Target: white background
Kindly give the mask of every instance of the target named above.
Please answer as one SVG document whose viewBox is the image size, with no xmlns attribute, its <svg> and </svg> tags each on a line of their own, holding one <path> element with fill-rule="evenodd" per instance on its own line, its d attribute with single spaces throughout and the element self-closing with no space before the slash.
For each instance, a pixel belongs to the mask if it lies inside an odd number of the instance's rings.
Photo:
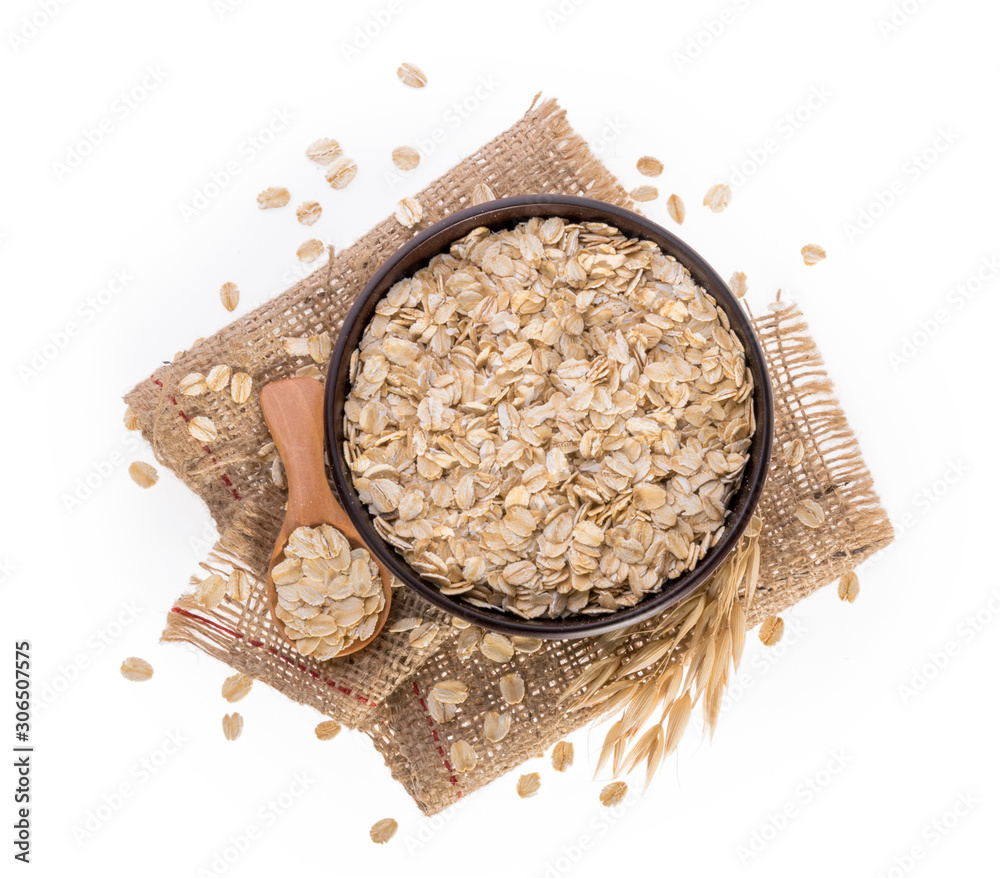
<svg viewBox="0 0 1000 878">
<path fill-rule="evenodd" d="M 4 688 L 12 693 L 14 640 L 31 640 L 36 694 L 32 801 L 34 874 L 171 875 L 240 875 L 388 873 L 553 874 L 944 875 L 992 871 L 1000 785 L 996 742 L 997 576 L 995 567 L 997 280 L 958 292 L 998 251 L 997 5 L 980 0 L 812 3 L 797 1 L 408 3 L 358 3 L 183 0 L 168 4 L 10 0 L 0 14 L 0 233 L 3 321 L 4 520 L 0 538 Z M 574 735 L 578 763 L 566 776 L 533 759 L 544 785 L 536 799 L 519 801 L 511 774 L 433 821 L 423 817 L 357 732 L 320 744 L 312 734 L 319 715 L 259 685 L 238 707 L 247 724 L 238 743 L 223 740 L 220 685 L 229 670 L 192 649 L 157 644 L 167 611 L 215 537 L 204 505 L 167 471 L 149 492 L 130 482 L 127 463 L 153 457 L 121 424 L 121 394 L 178 351 L 230 321 L 216 294 L 222 281 L 238 282 L 245 312 L 304 274 L 294 250 L 313 233 L 341 248 L 522 114 L 537 91 L 556 97 L 627 189 L 642 182 L 634 162 L 648 152 L 667 165 L 647 214 L 669 226 L 665 196 L 680 193 L 690 214 L 679 232 L 725 276 L 745 270 L 758 311 L 781 289 L 805 309 L 899 536 L 895 545 L 861 570 L 862 594 L 849 606 L 827 587 L 787 613 L 786 642 L 769 652 L 752 636 L 738 685 L 711 744 L 694 729 L 647 793 L 612 814 L 600 806 L 592 768 L 601 730 Z M 349 190 L 334 193 L 302 151 L 319 136 L 337 137 L 361 168 Z M 437 127 L 447 135 L 402 182 L 387 180 L 392 147 L 425 139 Z M 702 193 L 747 160 L 750 173 L 720 216 L 701 206 Z M 234 158 L 241 172 L 188 222 L 181 211 Z M 127 655 L 145 656 L 157 670 L 151 683 L 129 684 L 117 672 Z M 261 213 L 255 194 L 275 184 L 292 190 L 291 207 Z M 369 843 L 368 826 L 386 815 L 399 819 L 399 835 L 383 849 Z M 403 60 L 420 64 L 430 81 L 421 92 L 402 87 L 394 72 Z M 309 231 L 295 223 L 293 205 L 313 197 L 323 203 L 323 219 Z M 283 115 L 292 117 L 260 152 L 246 139 Z M 95 313 L 88 304 L 120 271 L 130 280 Z M 811 241 L 826 246 L 828 261 L 807 269 L 798 248 Z M 0 824 L 13 823 L 13 769 L 6 769 Z M 13 745 L 13 703 L 0 707 L 2 746 Z M 258 838 L 231 864 L 234 842 L 253 829 Z M 85 136 L 106 118 L 111 130 L 91 149 Z M 60 349 L 53 340 L 73 321 L 80 332 Z M 72 502 L 86 480 L 97 485 L 83 502 Z M 362 47 L 357 28 L 379 32 Z M 3 830 L 5 864 L 15 852 Z M 878 203 L 897 181 L 892 205 Z"/>
</svg>

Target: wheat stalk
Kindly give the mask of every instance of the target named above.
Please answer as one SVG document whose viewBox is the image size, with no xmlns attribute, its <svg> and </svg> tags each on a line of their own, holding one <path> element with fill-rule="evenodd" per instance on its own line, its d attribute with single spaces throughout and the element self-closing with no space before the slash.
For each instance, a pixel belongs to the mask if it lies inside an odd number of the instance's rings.
<svg viewBox="0 0 1000 878">
<path fill-rule="evenodd" d="M 598 640 L 597 647 L 605 655 L 580 674 L 563 694 L 561 701 L 573 698 L 572 709 L 594 708 L 598 719 L 621 710 L 621 715 L 606 734 L 595 774 L 600 772 L 610 758 L 615 777 L 645 764 L 647 787 L 665 757 L 677 748 L 694 708 L 701 702 L 706 728 L 714 733 L 730 672 L 737 671 L 745 642 L 746 618 L 755 594 L 760 564 L 759 538 L 762 522 L 756 514 L 736 547 L 703 586 L 663 614 L 651 628 L 644 624 L 605 635 Z M 637 636 L 645 642 L 623 661 L 623 648 Z M 647 726 L 659 708 L 659 719 Z"/>
</svg>

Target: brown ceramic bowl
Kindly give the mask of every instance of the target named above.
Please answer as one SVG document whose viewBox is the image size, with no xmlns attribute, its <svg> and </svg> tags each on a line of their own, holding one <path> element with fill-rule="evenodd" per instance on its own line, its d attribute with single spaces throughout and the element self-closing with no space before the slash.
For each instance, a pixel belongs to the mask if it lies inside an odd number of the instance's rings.
<svg viewBox="0 0 1000 878">
<path fill-rule="evenodd" d="M 344 508 L 372 553 L 404 583 L 433 605 L 478 626 L 510 635 L 552 639 L 593 636 L 634 624 L 664 611 L 703 583 L 733 549 L 751 519 L 764 485 L 771 453 L 774 415 L 771 386 L 762 350 L 744 309 L 712 267 L 683 241 L 643 216 L 603 202 L 571 196 L 536 195 L 501 199 L 455 213 L 412 238 L 376 271 L 347 314 L 332 354 L 326 388 L 326 433 L 336 490 Z M 452 243 L 477 227 L 509 228 L 534 216 L 557 216 L 573 221 L 605 222 L 629 235 L 654 241 L 663 251 L 680 261 L 726 313 L 745 350 L 748 365 L 753 375 L 756 427 L 742 481 L 729 504 L 727 532 L 691 572 L 669 581 L 633 607 L 602 615 L 578 615 L 557 619 L 524 619 L 509 613 L 476 608 L 457 597 L 442 596 L 433 584 L 422 579 L 393 547 L 382 539 L 374 528 L 371 515 L 355 491 L 344 454 L 343 406 L 349 390 L 349 362 L 379 301 L 395 283 L 425 266 L 433 256 L 448 250 Z"/>
</svg>

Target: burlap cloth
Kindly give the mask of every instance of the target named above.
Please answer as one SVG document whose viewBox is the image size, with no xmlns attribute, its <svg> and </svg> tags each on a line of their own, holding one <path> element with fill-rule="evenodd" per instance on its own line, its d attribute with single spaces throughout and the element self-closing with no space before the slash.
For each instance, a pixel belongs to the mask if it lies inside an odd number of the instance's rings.
<svg viewBox="0 0 1000 878">
<path fill-rule="evenodd" d="M 205 500 L 220 530 L 220 540 L 203 567 L 225 573 L 237 565 L 257 580 L 250 600 L 205 611 L 183 595 L 169 613 L 163 640 L 190 643 L 244 673 L 370 736 L 391 770 L 425 813 L 432 814 L 540 753 L 591 718 L 587 712 L 571 713 L 555 702 L 568 683 L 599 656 L 593 639 L 546 642 L 540 651 L 499 666 L 478 654 L 464 661 L 455 652 L 455 634 L 446 616 L 404 588 L 396 589 L 390 621 L 410 616 L 441 622 L 440 634 L 423 650 L 409 646 L 406 634 L 385 633 L 354 657 L 318 663 L 290 651 L 271 625 L 261 581 L 283 513 L 284 492 L 272 484 L 268 465 L 257 452 L 270 439 L 258 404 L 258 390 L 270 381 L 289 377 L 306 362 L 290 359 L 281 348 L 280 338 L 338 331 L 347 310 L 372 273 L 412 234 L 391 217 L 282 295 L 181 354 L 126 395 L 157 458 Z M 832 385 L 800 311 L 794 306 L 768 312 L 753 322 L 766 353 L 774 389 L 776 416 L 775 455 L 760 508 L 765 524 L 761 542 L 761 579 L 749 624 L 784 609 L 849 570 L 892 540 L 892 528 L 876 495 L 854 435 L 832 393 Z M 469 204 L 474 185 L 485 181 L 498 197 L 535 193 L 574 194 L 634 207 L 625 191 L 574 132 L 554 100 L 534 105 L 522 119 L 417 195 L 424 208 L 422 228 Z M 185 398 L 177 393 L 177 381 L 190 372 L 206 372 L 217 363 L 250 373 L 255 394 L 240 407 L 225 392 Z M 433 684 L 445 677 L 460 677 L 471 690 L 455 721 L 439 726 L 428 714 L 425 695 Z M 513 712 L 512 731 L 496 745 L 481 737 L 483 714 L 493 709 Z M 461 738 L 473 744 L 481 756 L 475 770 L 458 774 L 447 759 L 451 743 Z M 513 708 L 500 701 L 498 680 L 515 669 L 524 678 L 527 695 Z M 792 514 L 796 502 L 810 496 L 826 511 L 825 526 L 808 529 Z M 197 414 L 213 418 L 219 435 L 209 448 L 190 437 L 186 422 Z M 780 449 L 797 437 L 805 443 L 805 459 L 794 470 L 786 465 Z M 643 645 L 641 630 L 629 640 L 625 653 Z"/>
</svg>

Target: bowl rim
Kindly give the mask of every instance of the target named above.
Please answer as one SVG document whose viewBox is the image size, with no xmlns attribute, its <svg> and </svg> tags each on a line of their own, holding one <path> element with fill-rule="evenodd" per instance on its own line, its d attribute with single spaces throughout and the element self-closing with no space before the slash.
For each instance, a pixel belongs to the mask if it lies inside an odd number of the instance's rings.
<svg viewBox="0 0 1000 878">
<path fill-rule="evenodd" d="M 437 608 L 480 627 L 509 635 L 552 640 L 595 636 L 642 622 L 678 603 L 709 578 L 737 544 L 755 512 L 765 484 L 772 450 L 774 421 L 772 386 L 764 353 L 746 310 L 711 265 L 687 243 L 645 216 L 605 202 L 577 196 L 538 194 L 500 199 L 454 212 L 408 240 L 381 264 L 353 302 L 340 328 L 329 364 L 325 392 L 326 444 L 338 499 L 373 554 L 394 573 L 399 580 Z M 536 215 L 559 216 L 559 208 L 593 214 L 589 217 L 565 217 L 572 222 L 604 222 L 620 228 L 625 222 L 627 234 L 651 240 L 685 266 L 699 285 L 724 308 L 742 343 L 755 380 L 754 401 L 756 457 L 752 454 L 730 506 L 726 533 L 692 571 L 666 583 L 633 607 L 599 615 L 575 615 L 557 619 L 547 618 L 525 619 L 508 612 L 485 610 L 439 592 L 433 584 L 423 580 L 375 530 L 371 516 L 353 488 L 343 450 L 342 414 L 349 378 L 349 361 L 358 339 L 347 345 L 370 300 L 381 299 L 394 283 L 413 274 L 437 254 L 446 251 L 449 245 L 476 227 L 509 228 Z M 732 505 L 745 492 L 738 514 Z M 431 254 L 413 257 L 416 250 Z"/>
</svg>

